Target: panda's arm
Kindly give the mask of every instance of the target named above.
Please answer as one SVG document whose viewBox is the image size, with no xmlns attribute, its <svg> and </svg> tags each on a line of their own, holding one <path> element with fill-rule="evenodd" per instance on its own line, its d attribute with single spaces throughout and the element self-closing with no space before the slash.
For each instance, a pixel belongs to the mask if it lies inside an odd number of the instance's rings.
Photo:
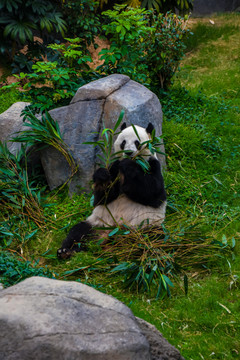
<svg viewBox="0 0 240 360">
<path fill-rule="evenodd" d="M 122 173 L 124 180 L 122 185 L 121 190 L 124 193 L 132 200 L 136 202 L 147 206 L 158 207 L 166 200 L 166 195 L 163 178 L 159 161 L 152 156 L 149 160 L 150 167 L 149 172 L 145 173 L 141 166 L 134 161 L 135 160 L 127 159 L 122 160 L 119 166 L 120 173 Z"/>
<path fill-rule="evenodd" d="M 111 202 L 117 198 L 119 194 L 120 190 L 120 183 L 118 178 L 119 172 L 119 165 L 120 161 L 116 160 L 110 167 L 109 169 L 104 168 L 100 168 L 96 170 L 93 176 L 94 186 L 94 206 L 107 204 Z"/>
</svg>

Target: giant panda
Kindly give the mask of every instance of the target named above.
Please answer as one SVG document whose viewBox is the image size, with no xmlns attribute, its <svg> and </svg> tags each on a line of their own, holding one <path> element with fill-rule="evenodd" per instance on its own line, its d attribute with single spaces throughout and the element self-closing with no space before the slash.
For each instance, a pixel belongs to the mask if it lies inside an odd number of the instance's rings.
<svg viewBox="0 0 240 360">
<path fill-rule="evenodd" d="M 118 135 L 114 143 L 114 151 L 119 156 L 108 169 L 104 168 L 100 168 L 96 170 L 93 176 L 94 188 L 94 209 L 91 215 L 84 221 L 79 223 L 70 229 L 70 231 L 57 253 L 58 258 L 63 259 L 69 258 L 74 251 L 79 251 L 79 243 L 85 242 L 83 238 L 94 232 L 94 228 L 101 227 L 121 226 L 125 224 L 131 227 L 136 227 L 143 224 L 154 226 L 160 226 L 165 217 L 166 203 L 166 195 L 160 163 L 156 155 L 151 153 L 145 142 L 149 140 L 154 129 L 153 125 L 149 123 L 146 129 L 137 125 L 127 127 L 125 122 L 121 127 L 121 131 Z M 137 155 L 141 155 L 148 163 L 149 170 L 146 172 L 136 160 Z"/>
</svg>

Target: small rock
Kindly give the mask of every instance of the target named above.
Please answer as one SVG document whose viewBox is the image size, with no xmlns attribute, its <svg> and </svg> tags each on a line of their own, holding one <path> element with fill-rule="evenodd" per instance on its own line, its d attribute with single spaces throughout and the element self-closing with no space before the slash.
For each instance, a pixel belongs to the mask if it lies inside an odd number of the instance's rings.
<svg viewBox="0 0 240 360">
<path fill-rule="evenodd" d="M 7 145 L 9 150 L 15 155 L 17 151 L 21 148 L 21 143 L 9 142 L 10 138 L 11 140 L 15 135 L 16 137 L 16 132 L 28 129 L 24 126 L 23 119 L 21 116 L 21 112 L 23 111 L 26 106 L 30 105 L 30 103 L 26 102 L 16 102 L 18 103 L 14 103 L 11 107 L 1 114 L 0 115 L 0 141 L 5 142 L 3 141 L 8 141 Z"/>
</svg>

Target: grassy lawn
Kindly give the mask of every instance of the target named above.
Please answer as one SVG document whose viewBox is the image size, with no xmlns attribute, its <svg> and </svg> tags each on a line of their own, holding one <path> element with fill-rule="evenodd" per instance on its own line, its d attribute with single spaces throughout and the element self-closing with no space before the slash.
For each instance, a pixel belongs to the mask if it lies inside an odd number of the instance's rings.
<svg viewBox="0 0 240 360">
<path fill-rule="evenodd" d="M 178 145 L 178 150 L 171 150 L 182 154 L 179 166 L 180 176 L 182 183 L 178 196 L 187 193 L 187 188 L 192 190 L 189 197 L 184 199 L 182 206 L 187 207 L 194 214 L 204 233 L 215 238 L 236 236 L 237 241 L 235 262 L 230 260 L 227 266 L 223 264 L 219 269 L 200 277 L 192 275 L 191 289 L 187 298 L 178 294 L 174 298 L 163 302 L 160 307 L 162 315 L 154 316 L 157 326 L 169 340 L 181 346 L 182 352 L 186 359 L 235 359 L 240 357 L 239 315 L 240 305 L 240 297 L 238 285 L 235 281 L 240 276 L 239 237 L 239 161 L 240 149 L 239 145 L 240 133 L 240 90 L 239 86 L 240 68 L 240 40 L 239 35 L 240 15 L 225 15 L 213 17 L 214 26 L 204 20 L 201 22 L 193 21 L 192 30 L 194 34 L 187 44 L 188 50 L 187 55 L 181 63 L 181 68 L 176 77 L 174 87 L 182 86 L 188 91 L 182 96 L 183 104 L 178 104 L 173 97 L 172 105 L 177 111 L 167 108 L 167 113 L 172 121 L 165 121 L 163 131 L 171 142 L 170 147 L 174 148 L 172 142 Z M 177 173 L 170 171 L 166 178 L 174 179 Z M 176 172 L 176 155 L 173 159 L 173 168 Z M 174 125 L 179 125 L 178 129 L 174 131 Z M 205 154 L 199 150 L 205 148 Z M 173 132 L 175 139 L 171 139 Z"/>
<path fill-rule="evenodd" d="M 39 265 L 48 267 L 59 279 L 81 281 L 116 297 L 130 307 L 135 315 L 144 319 L 155 325 L 166 339 L 179 349 L 186 360 L 227 360 L 240 358 L 240 296 L 239 288 L 240 268 L 240 250 L 239 245 L 240 221 L 240 172 L 239 168 L 240 150 L 240 86 L 240 14 L 213 16 L 214 26 L 206 19 L 194 19 L 190 21 L 194 35 L 188 40 L 186 57 L 182 61 L 180 71 L 176 74 L 171 92 L 158 94 L 163 107 L 164 117 L 163 131 L 167 157 L 168 170 L 165 175 L 169 206 L 165 226 L 170 229 L 183 232 L 188 240 L 189 229 L 194 229 L 193 235 L 235 246 L 226 258 L 213 250 L 210 254 L 209 266 L 188 267 L 184 272 L 188 279 L 188 290 L 187 295 L 183 275 L 175 279 L 170 297 L 156 299 L 155 292 L 144 293 L 122 288 L 123 277 L 104 271 L 105 262 L 100 268 L 96 266 L 97 259 L 91 251 L 77 254 L 68 261 L 62 262 L 56 259 L 56 251 L 68 230 L 63 227 L 68 227 L 85 218 L 92 211 L 89 205 L 90 195 L 73 196 L 72 200 L 62 194 L 48 194 L 47 202 L 53 205 L 45 210 L 49 220 L 49 230 L 38 231 L 34 237 L 27 238 L 25 233 L 33 232 L 35 228 L 30 225 L 22 230 L 21 235 L 24 239 L 20 245 L 10 244 L 9 248 L 13 253 L 16 248 L 25 260 L 39 259 Z M 6 92 L 0 96 L 0 113 L 18 99 L 18 94 Z"/>
</svg>

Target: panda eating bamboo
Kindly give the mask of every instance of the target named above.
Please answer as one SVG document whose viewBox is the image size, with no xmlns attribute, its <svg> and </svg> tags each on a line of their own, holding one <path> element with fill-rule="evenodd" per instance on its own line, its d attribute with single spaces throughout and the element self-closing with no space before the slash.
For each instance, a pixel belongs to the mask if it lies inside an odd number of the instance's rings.
<svg viewBox="0 0 240 360">
<path fill-rule="evenodd" d="M 120 226 L 124 224 L 132 227 L 136 227 L 143 224 L 153 226 L 159 226 L 164 221 L 166 206 L 166 195 L 160 163 L 155 152 L 153 155 L 146 144 L 149 140 L 154 129 L 153 125 L 149 123 L 146 129 L 136 125 L 127 127 L 125 122 L 121 127 L 121 131 L 118 135 L 114 144 L 114 152 L 119 154 L 119 158 L 114 161 L 108 169 L 104 168 L 100 168 L 96 170 L 93 176 L 94 188 L 94 209 L 92 213 L 86 220 L 75 225 L 70 230 L 60 249 L 58 249 L 57 254 L 60 259 L 65 259 L 71 256 L 72 252 L 79 251 L 79 243 L 84 242 L 85 237 L 94 232 L 94 229 L 98 227 L 105 227 Z M 139 155 L 144 158 L 148 166 L 147 172 L 136 160 Z"/>
</svg>

